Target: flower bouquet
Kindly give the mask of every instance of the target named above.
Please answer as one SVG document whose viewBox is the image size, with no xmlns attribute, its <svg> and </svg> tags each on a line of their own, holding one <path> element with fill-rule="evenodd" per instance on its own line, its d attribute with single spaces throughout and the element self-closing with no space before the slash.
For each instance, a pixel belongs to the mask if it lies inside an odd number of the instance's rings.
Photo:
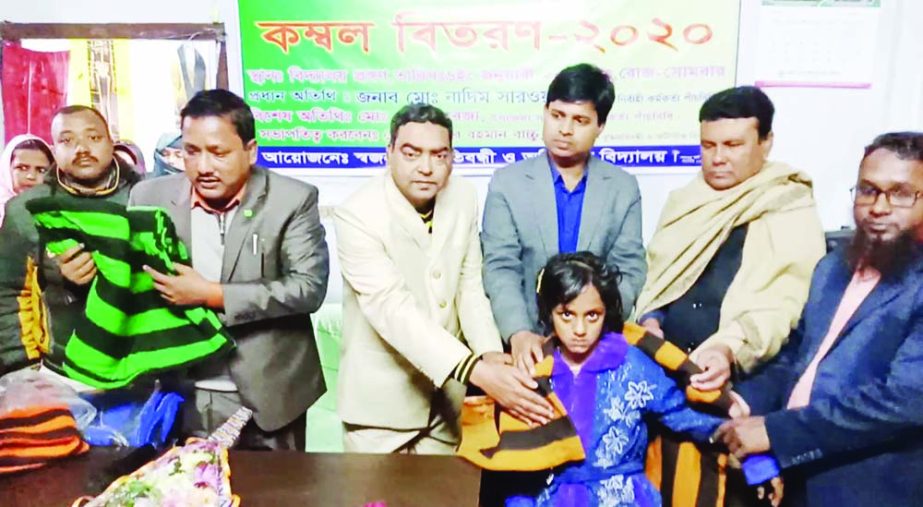
<svg viewBox="0 0 923 507">
<path fill-rule="evenodd" d="M 230 491 L 230 472 L 226 449 L 216 442 L 207 440 L 192 440 L 182 447 L 175 447 L 159 458 L 145 465 L 133 473 L 115 480 L 100 496 L 92 500 L 80 499 L 75 505 L 86 507 L 183 507 L 187 506 L 232 507 L 239 505 L 239 498 Z"/>
<path fill-rule="evenodd" d="M 116 480 L 101 494 L 95 498 L 84 497 L 74 502 L 74 507 L 181 507 L 192 506 L 215 507 L 237 507 L 241 499 L 230 491 L 230 469 L 227 449 L 231 447 L 253 412 L 243 407 L 207 439 L 189 439 L 184 446 L 175 447 L 137 470 Z"/>
</svg>

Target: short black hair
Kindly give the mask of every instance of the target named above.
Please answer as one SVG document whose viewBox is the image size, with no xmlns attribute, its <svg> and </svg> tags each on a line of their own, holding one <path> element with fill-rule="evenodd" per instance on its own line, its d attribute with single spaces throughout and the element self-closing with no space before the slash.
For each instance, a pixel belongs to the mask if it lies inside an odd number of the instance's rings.
<svg viewBox="0 0 923 507">
<path fill-rule="evenodd" d="M 181 126 L 187 117 L 192 118 L 213 117 L 225 117 L 233 124 L 237 133 L 244 145 L 255 139 L 255 124 L 252 111 L 247 103 L 240 97 L 232 92 L 222 89 L 214 89 L 197 92 L 186 104 L 181 111 Z"/>
<path fill-rule="evenodd" d="M 575 299 L 587 287 L 591 285 L 597 289 L 605 306 L 606 311 L 604 331 L 621 332 L 624 324 L 622 316 L 623 304 L 618 287 L 621 274 L 617 267 L 608 265 L 592 252 L 582 251 L 582 252 L 558 254 L 550 258 L 540 273 L 537 282 L 537 298 L 540 320 L 548 332 L 553 331 L 552 314 L 554 308 L 561 304 L 566 304 Z"/>
<path fill-rule="evenodd" d="M 923 132 L 903 131 L 905 132 L 894 132 L 882 134 L 876 137 L 864 150 L 863 160 L 873 152 L 879 149 L 885 149 L 895 154 L 899 159 L 923 162 Z"/>
<path fill-rule="evenodd" d="M 393 115 L 390 125 L 390 134 L 389 147 L 393 146 L 396 139 L 397 133 L 400 127 L 408 123 L 431 123 L 444 127 L 448 130 L 450 146 L 452 146 L 453 128 L 452 122 L 446 113 L 437 107 L 424 103 L 413 103 L 404 106 Z"/>
<path fill-rule="evenodd" d="M 547 92 L 546 107 L 552 102 L 558 100 L 570 103 L 587 101 L 592 102 L 597 113 L 599 126 L 605 124 L 614 102 L 614 86 L 608 75 L 598 67 L 584 62 L 564 69 L 557 74 L 550 84 Z"/>
<path fill-rule="evenodd" d="M 71 115 L 83 112 L 88 112 L 94 115 L 102 121 L 106 128 L 106 133 L 111 139 L 111 134 L 109 131 L 109 127 L 108 120 L 104 117 L 100 111 L 93 107 L 82 105 L 68 105 L 60 108 L 55 112 L 54 117 L 58 116 Z"/>
<path fill-rule="evenodd" d="M 772 131 L 772 125 L 774 113 L 774 105 L 768 96 L 760 88 L 753 86 L 741 86 L 726 89 L 716 93 L 707 99 L 699 110 L 699 122 L 708 122 L 723 119 L 756 118 L 758 123 L 758 132 L 760 141 L 765 140 Z"/>
</svg>

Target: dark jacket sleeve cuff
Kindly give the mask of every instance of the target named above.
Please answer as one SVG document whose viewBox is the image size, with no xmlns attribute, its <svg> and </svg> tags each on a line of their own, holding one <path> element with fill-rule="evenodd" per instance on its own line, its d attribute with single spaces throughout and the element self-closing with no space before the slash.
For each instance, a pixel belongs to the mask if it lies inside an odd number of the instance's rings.
<svg viewBox="0 0 923 507">
<path fill-rule="evenodd" d="M 800 465 L 820 459 L 824 455 L 812 433 L 800 419 L 800 412 L 804 409 L 773 412 L 765 416 L 765 423 L 772 453 L 776 456 L 780 466 L 784 469 Z"/>
</svg>

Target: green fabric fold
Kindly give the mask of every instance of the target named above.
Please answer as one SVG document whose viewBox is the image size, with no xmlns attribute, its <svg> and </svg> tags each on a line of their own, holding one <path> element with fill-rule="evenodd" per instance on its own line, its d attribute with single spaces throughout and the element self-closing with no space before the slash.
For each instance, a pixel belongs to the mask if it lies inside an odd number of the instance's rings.
<svg viewBox="0 0 923 507">
<path fill-rule="evenodd" d="M 189 366 L 233 347 L 234 342 L 214 311 L 203 307 L 176 307 L 164 301 L 154 287 L 152 278 L 142 268 L 146 265 L 162 273 L 175 273 L 174 263 L 191 264 L 188 250 L 177 237 L 174 225 L 163 209 L 150 207 L 125 207 L 116 203 L 77 198 L 63 193 L 30 201 L 26 206 L 32 215 L 42 243 L 51 254 L 59 255 L 81 242 L 92 256 L 98 271 L 89 288 L 83 317 L 76 322 L 65 348 L 64 371 L 71 378 L 98 388 L 111 389 L 126 386 L 140 376 Z"/>
</svg>

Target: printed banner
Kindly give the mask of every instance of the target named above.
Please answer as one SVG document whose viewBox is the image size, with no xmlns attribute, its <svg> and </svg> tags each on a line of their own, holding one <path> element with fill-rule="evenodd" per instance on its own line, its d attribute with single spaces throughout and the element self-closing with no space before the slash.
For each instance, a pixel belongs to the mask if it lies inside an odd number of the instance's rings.
<svg viewBox="0 0 923 507">
<path fill-rule="evenodd" d="M 442 108 L 453 119 L 456 168 L 498 166 L 542 153 L 542 114 L 549 82 L 562 68 L 581 62 L 594 63 L 608 72 L 616 85 L 615 103 L 594 153 L 618 165 L 653 171 L 665 167 L 699 167 L 697 111 L 711 93 L 735 85 L 739 0 L 709 0 L 707 8 L 685 0 L 632 1 L 438 0 L 429 2 L 350 0 L 326 3 L 273 0 L 239 0 L 245 96 L 256 117 L 261 164 L 273 168 L 345 170 L 383 165 L 391 116 L 406 103 L 427 102 Z"/>
</svg>

